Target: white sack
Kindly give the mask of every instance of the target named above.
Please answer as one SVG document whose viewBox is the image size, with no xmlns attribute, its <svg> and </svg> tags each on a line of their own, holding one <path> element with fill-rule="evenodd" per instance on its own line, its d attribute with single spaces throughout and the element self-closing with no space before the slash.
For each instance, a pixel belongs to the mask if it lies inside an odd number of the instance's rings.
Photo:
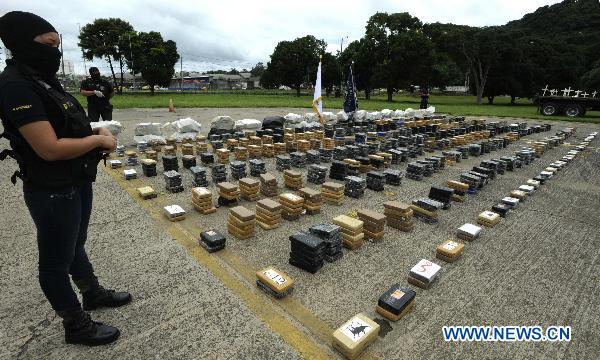
<svg viewBox="0 0 600 360">
<path fill-rule="evenodd" d="M 151 135 L 134 136 L 134 140 L 136 143 L 142 141 L 143 141 L 147 142 L 150 146 L 156 143 L 160 144 L 161 145 L 165 145 L 166 141 L 164 137 L 162 136 L 157 135 L 153 135 L 149 134 Z"/>
<path fill-rule="evenodd" d="M 357 120 L 362 121 L 366 119 L 367 117 L 367 112 L 364 110 L 357 110 L 354 114 L 354 119 Z"/>
<path fill-rule="evenodd" d="M 339 111 L 336 115 L 337 120 L 340 121 L 347 121 L 348 119 L 348 115 L 347 113 L 343 111 Z"/>
<path fill-rule="evenodd" d="M 383 109 L 381 112 L 382 118 L 387 119 L 392 117 L 393 115 L 393 111 L 389 109 Z"/>
<path fill-rule="evenodd" d="M 211 129 L 220 130 L 229 130 L 227 131 L 233 130 L 234 124 L 235 126 L 235 121 L 229 116 L 216 116 L 211 122 L 211 126 L 210 124 Z"/>
<path fill-rule="evenodd" d="M 395 110 L 394 113 L 393 117 L 399 118 L 404 117 L 406 116 L 406 112 L 403 110 L 397 109 L 399 110 Z"/>
<path fill-rule="evenodd" d="M 175 130 L 180 133 L 184 133 L 199 132 L 201 131 L 201 125 L 197 122 L 191 118 L 187 117 L 189 118 L 186 118 L 180 119 L 171 123 L 171 127 Z"/>
<path fill-rule="evenodd" d="M 313 112 L 309 112 L 311 113 L 305 113 L 304 116 L 304 120 L 308 123 L 318 121 L 317 115 Z"/>
<path fill-rule="evenodd" d="M 327 123 L 335 119 L 336 117 L 334 113 L 332 112 L 323 112 L 322 115 L 323 118 L 325 123 Z"/>
<path fill-rule="evenodd" d="M 303 117 L 301 115 L 293 113 L 288 113 L 288 114 L 284 116 L 286 123 L 290 122 L 291 123 L 300 123 L 303 119 Z"/>
<path fill-rule="evenodd" d="M 181 143 L 182 141 L 182 139 L 190 139 L 193 141 L 195 141 L 196 137 L 199 133 L 200 132 L 176 132 L 172 134 L 171 137 L 176 139 L 176 142 Z"/>
<path fill-rule="evenodd" d="M 154 123 L 144 122 L 145 123 L 140 123 L 135 126 L 134 132 L 135 136 L 153 135 L 162 136 L 162 124 L 158 123 Z"/>
<path fill-rule="evenodd" d="M 372 112 L 367 114 L 367 120 L 380 120 L 382 117 L 381 112 Z"/>
<path fill-rule="evenodd" d="M 248 130 L 254 130 L 252 131 L 258 130 L 262 128 L 262 122 L 258 120 L 254 119 L 242 119 L 240 120 L 236 120 L 233 129 L 235 130 L 233 131 Z"/>
<path fill-rule="evenodd" d="M 96 122 L 92 122 L 90 123 L 92 130 L 94 130 L 98 128 L 104 128 L 110 131 L 113 136 L 114 136 L 118 135 L 121 131 L 122 130 L 122 126 L 120 122 L 116 121 L 100 121 Z"/>
</svg>

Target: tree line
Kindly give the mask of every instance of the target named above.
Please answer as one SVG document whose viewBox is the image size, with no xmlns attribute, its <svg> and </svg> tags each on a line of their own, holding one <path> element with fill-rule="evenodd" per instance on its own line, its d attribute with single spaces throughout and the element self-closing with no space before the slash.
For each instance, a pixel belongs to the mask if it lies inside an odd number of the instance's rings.
<svg viewBox="0 0 600 360">
<path fill-rule="evenodd" d="M 353 63 L 356 86 L 368 99 L 373 89 L 385 88 L 389 102 L 397 91 L 415 85 L 428 88 L 462 84 L 468 75 L 471 91 L 480 105 L 485 97 L 491 103 L 496 95 L 510 95 L 513 103 L 517 97 L 531 98 L 547 84 L 555 88 L 574 86 L 584 89 L 600 89 L 600 2 L 596 0 L 566 0 L 555 5 L 542 7 L 520 19 L 501 26 L 479 27 L 439 23 L 426 24 L 407 13 L 376 13 L 368 19 L 363 38 L 352 42 L 342 51 L 334 55 L 325 51 L 327 44 L 311 35 L 278 43 L 262 73 L 261 86 L 269 88 L 285 85 L 296 90 L 299 96 L 301 87 L 314 82 L 319 59 L 322 54 L 322 83 L 328 96 L 347 74 L 349 65 Z"/>
<path fill-rule="evenodd" d="M 125 66 L 135 74 L 139 73 L 149 86 L 152 94 L 155 86 L 168 86 L 174 74 L 174 67 L 179 59 L 176 43 L 171 40 L 164 40 L 159 32 L 138 32 L 126 21 L 116 18 L 97 19 L 93 22 L 84 26 L 79 35 L 79 46 L 82 50 L 84 58 L 91 61 L 95 58 L 105 59 L 109 65 L 113 82 L 116 86 L 117 92 L 121 93 L 123 87 Z M 115 66 L 119 75 L 118 82 Z"/>
</svg>

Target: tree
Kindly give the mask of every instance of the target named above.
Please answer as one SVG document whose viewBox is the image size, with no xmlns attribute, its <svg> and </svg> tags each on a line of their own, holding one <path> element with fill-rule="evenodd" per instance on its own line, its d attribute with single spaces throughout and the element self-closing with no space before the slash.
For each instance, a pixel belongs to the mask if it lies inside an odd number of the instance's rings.
<svg viewBox="0 0 600 360">
<path fill-rule="evenodd" d="M 267 66 L 270 78 L 270 85 L 276 87 L 282 85 L 288 86 L 296 90 L 297 96 L 300 96 L 300 89 L 303 84 L 314 83 L 320 54 L 324 53 L 326 45 L 325 41 L 316 39 L 313 35 L 309 35 L 290 41 L 280 41 L 275 48 L 270 61 Z"/>
<path fill-rule="evenodd" d="M 376 13 L 367 22 L 365 37 L 370 43 L 374 44 L 376 64 L 374 71 L 374 78 L 376 83 L 386 88 L 389 102 L 393 101 L 393 94 L 397 89 L 410 87 L 412 81 L 426 81 L 425 70 L 433 66 L 434 52 L 433 43 L 423 34 L 422 24 L 418 18 L 411 16 L 407 13 Z"/>
<path fill-rule="evenodd" d="M 510 30 L 499 33 L 497 45 L 498 57 L 492 65 L 483 95 L 488 97 L 488 102 L 492 104 L 494 96 L 501 95 L 510 95 L 513 104 L 517 96 L 531 98 L 547 84 L 552 88 L 560 88 L 575 85 L 579 75 L 584 71 L 583 61 L 584 57 L 581 50 L 571 44 L 567 44 L 561 41 L 552 41 L 534 36 L 527 36 L 520 31 Z"/>
<path fill-rule="evenodd" d="M 267 66 L 263 72 L 259 82 L 261 87 L 267 89 L 273 89 L 278 87 L 278 85 L 274 78 L 272 70 L 269 70 L 270 66 L 270 63 L 267 63 Z"/>
<path fill-rule="evenodd" d="M 464 83 L 466 75 L 469 71 L 469 67 L 466 59 L 462 51 L 465 33 L 471 29 L 468 25 L 443 24 L 439 23 L 423 24 L 423 32 L 432 42 L 435 49 L 436 57 L 432 68 L 431 81 L 431 85 L 435 86 L 442 87 Z"/>
<path fill-rule="evenodd" d="M 164 41 L 160 33 L 156 32 L 139 32 L 132 39 L 132 51 L 133 59 L 129 55 L 125 57 L 128 67 L 132 68 L 136 73 L 141 73 L 142 77 L 148 84 L 150 88 L 151 94 L 154 94 L 154 88 L 156 85 L 163 86 L 168 86 L 175 72 L 174 67 L 179 59 L 175 42 L 170 40 Z"/>
<path fill-rule="evenodd" d="M 483 94 L 488 76 L 492 65 L 498 58 L 497 43 L 497 34 L 499 30 L 497 27 L 488 27 L 490 28 L 475 29 L 467 32 L 461 44 L 461 48 L 466 59 L 474 86 L 476 98 L 476 102 L 479 106 L 482 102 Z"/>
<path fill-rule="evenodd" d="M 333 87 L 340 84 L 342 79 L 342 74 L 340 65 L 336 57 L 334 57 L 331 53 L 327 52 L 322 55 L 322 85 L 326 91 L 326 96 L 329 97 L 333 91 Z"/>
<path fill-rule="evenodd" d="M 123 60 L 128 48 L 125 44 L 125 37 L 134 32 L 133 27 L 126 21 L 116 18 L 111 18 L 107 19 L 96 19 L 93 23 L 87 24 L 81 29 L 78 46 L 82 49 L 83 55 L 86 59 L 91 61 L 95 57 L 100 58 L 104 58 L 109 64 L 113 81 L 118 93 L 120 94 L 123 86 Z M 120 82 L 118 87 L 113 65 L 113 61 L 118 61 L 120 70 Z"/>
<path fill-rule="evenodd" d="M 258 62 L 250 71 L 251 75 L 255 77 L 261 77 L 263 74 L 266 68 L 262 62 Z"/>
<path fill-rule="evenodd" d="M 594 67 L 589 71 L 583 74 L 580 79 L 578 83 L 581 89 L 592 91 L 592 90 L 597 91 L 600 87 L 600 59 L 594 63 Z"/>
<path fill-rule="evenodd" d="M 374 69 L 376 64 L 375 51 L 375 46 L 369 39 L 364 38 L 350 43 L 339 56 L 339 61 L 343 70 L 343 79 L 347 78 L 350 64 L 353 64 L 353 74 L 357 90 L 365 91 L 365 98 L 370 99 L 371 92 L 374 87 L 373 77 Z"/>
<path fill-rule="evenodd" d="M 231 75 L 239 75 L 240 73 L 237 69 L 233 68 L 230 69 L 230 70 L 226 72 L 226 74 Z"/>
</svg>

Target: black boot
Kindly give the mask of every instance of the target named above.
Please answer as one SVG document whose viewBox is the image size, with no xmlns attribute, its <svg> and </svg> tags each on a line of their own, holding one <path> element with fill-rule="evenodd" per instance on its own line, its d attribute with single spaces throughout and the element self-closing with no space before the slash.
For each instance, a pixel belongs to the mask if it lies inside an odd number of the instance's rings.
<svg viewBox="0 0 600 360">
<path fill-rule="evenodd" d="M 77 286 L 82 294 L 83 300 L 83 309 L 87 311 L 96 309 L 100 307 L 117 307 L 122 306 L 130 302 L 132 298 L 131 294 L 127 292 L 117 292 L 113 290 L 106 289 L 99 284 L 96 276 L 92 275 L 91 277 L 81 280 L 75 281 L 76 286 Z"/>
<path fill-rule="evenodd" d="M 92 321 L 89 314 L 85 312 L 79 306 L 75 308 L 62 311 L 57 311 L 57 313 L 63 320 L 63 326 L 65 330 L 65 341 L 69 344 L 80 344 L 90 346 L 94 346 L 108 344 L 115 341 L 120 335 L 120 331 L 115 327 Z"/>
</svg>

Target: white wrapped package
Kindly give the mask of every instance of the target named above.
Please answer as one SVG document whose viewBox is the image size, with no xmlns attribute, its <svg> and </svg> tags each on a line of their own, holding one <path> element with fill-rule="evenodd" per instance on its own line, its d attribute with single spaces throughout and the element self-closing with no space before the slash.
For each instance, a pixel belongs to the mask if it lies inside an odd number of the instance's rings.
<svg viewBox="0 0 600 360">
<path fill-rule="evenodd" d="M 382 116 L 381 112 L 372 112 L 367 114 L 367 120 L 379 120 L 383 117 Z"/>
<path fill-rule="evenodd" d="M 307 123 L 316 122 L 314 121 L 318 122 L 318 119 L 315 113 L 311 112 L 309 113 L 305 113 L 304 115 L 304 119 Z"/>
<path fill-rule="evenodd" d="M 171 135 L 172 138 L 175 138 L 178 143 L 182 142 L 183 139 L 191 139 L 192 141 L 195 140 L 199 132 L 176 132 Z"/>
<path fill-rule="evenodd" d="M 252 131 L 258 130 L 262 128 L 262 122 L 258 120 L 254 119 L 242 119 L 240 120 L 236 120 L 233 129 L 235 130 L 233 131 L 250 130 L 254 130 Z"/>
<path fill-rule="evenodd" d="M 398 109 L 394 111 L 394 113 L 393 117 L 399 118 L 403 117 L 407 116 L 406 115 L 405 111 Z"/>
<path fill-rule="evenodd" d="M 366 119 L 367 117 L 367 112 L 364 110 L 359 110 L 355 112 L 354 117 L 355 120 L 362 121 Z"/>
<path fill-rule="evenodd" d="M 134 132 L 135 136 L 139 136 L 152 135 L 162 136 L 162 124 L 158 123 L 154 123 L 144 122 L 145 123 L 140 123 L 135 126 Z"/>
<path fill-rule="evenodd" d="M 407 108 L 405 111 L 405 115 L 404 116 L 409 117 L 413 117 L 417 116 L 415 114 L 415 110 L 411 108 Z"/>
<path fill-rule="evenodd" d="M 318 125 L 318 123 L 313 123 L 315 122 L 309 123 L 305 122 L 307 121 L 302 120 L 301 122 L 297 123 L 287 122 L 287 120 L 284 124 L 284 128 L 288 128 L 292 129 L 297 128 L 305 128 L 309 126 L 309 124 L 314 124 Z"/>
<path fill-rule="evenodd" d="M 347 121 L 348 119 L 348 115 L 347 113 L 343 111 L 339 111 L 336 115 L 337 120 L 340 121 Z"/>
<path fill-rule="evenodd" d="M 199 132 L 201 131 L 201 125 L 197 122 L 191 118 L 187 117 L 189 118 L 186 118 L 180 119 L 172 123 L 171 122 L 171 127 L 175 130 L 180 133 L 184 133 Z"/>
<path fill-rule="evenodd" d="M 423 111 L 427 114 L 425 115 L 427 115 L 431 116 L 435 114 L 435 112 L 436 108 L 433 106 L 429 106 L 428 108 Z"/>
<path fill-rule="evenodd" d="M 211 129 L 220 130 L 233 130 L 235 123 L 235 121 L 229 116 L 216 116 L 211 122 Z"/>
<path fill-rule="evenodd" d="M 300 123 L 302 120 L 303 122 L 303 117 L 301 115 L 293 113 L 288 113 L 288 114 L 284 116 L 286 123 Z"/>
<path fill-rule="evenodd" d="M 92 122 L 90 123 L 92 130 L 94 130 L 98 128 L 104 128 L 110 131 L 113 136 L 114 136 L 118 135 L 121 131 L 122 127 L 121 123 L 117 121 L 100 121 L 98 122 Z"/>
<path fill-rule="evenodd" d="M 332 122 L 330 121 L 335 120 L 336 117 L 334 113 L 330 112 L 323 112 L 322 115 L 324 122 L 327 123 Z"/>
<path fill-rule="evenodd" d="M 387 119 L 392 117 L 393 115 L 393 111 L 389 109 L 383 109 L 381 112 L 382 118 Z"/>
<path fill-rule="evenodd" d="M 150 134 L 148 135 L 134 136 L 134 141 L 137 143 L 143 141 L 147 142 L 150 145 L 156 144 L 165 145 L 166 141 L 164 137 L 159 135 L 154 135 Z"/>
</svg>

